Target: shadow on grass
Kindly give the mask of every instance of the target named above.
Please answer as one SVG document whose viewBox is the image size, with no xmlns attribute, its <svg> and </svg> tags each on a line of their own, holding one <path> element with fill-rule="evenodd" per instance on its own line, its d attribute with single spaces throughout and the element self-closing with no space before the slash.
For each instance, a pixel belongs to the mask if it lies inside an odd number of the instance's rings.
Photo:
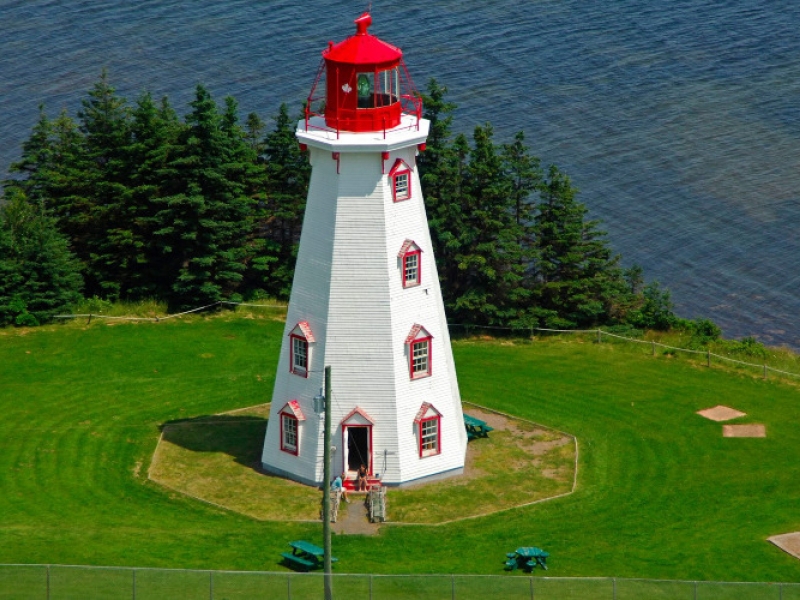
<svg viewBox="0 0 800 600">
<path fill-rule="evenodd" d="M 166 442 L 193 452 L 204 453 L 226 454 L 233 458 L 236 463 L 246 466 L 262 474 L 261 455 L 268 419 L 262 417 L 246 415 L 205 415 L 193 418 L 173 420 L 161 425 L 162 439 Z"/>
</svg>

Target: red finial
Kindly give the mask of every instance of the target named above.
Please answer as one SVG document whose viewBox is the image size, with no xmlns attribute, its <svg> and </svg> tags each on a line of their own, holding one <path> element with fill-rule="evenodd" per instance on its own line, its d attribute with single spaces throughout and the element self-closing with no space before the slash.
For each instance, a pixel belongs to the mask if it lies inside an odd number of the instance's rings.
<svg viewBox="0 0 800 600">
<path fill-rule="evenodd" d="M 367 35 L 367 29 L 372 23 L 371 16 L 369 12 L 365 12 L 358 18 L 354 21 L 357 26 L 356 35 Z"/>
</svg>

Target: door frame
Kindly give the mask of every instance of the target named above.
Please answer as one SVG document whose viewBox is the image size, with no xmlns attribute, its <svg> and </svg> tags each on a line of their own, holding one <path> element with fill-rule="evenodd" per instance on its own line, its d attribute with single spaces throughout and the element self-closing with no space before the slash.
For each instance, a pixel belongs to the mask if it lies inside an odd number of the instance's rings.
<svg viewBox="0 0 800 600">
<path fill-rule="evenodd" d="M 342 424 L 343 449 L 342 458 L 343 462 L 342 469 L 344 473 L 349 470 L 348 466 L 349 460 L 349 429 L 354 428 L 367 429 L 367 466 L 368 474 L 372 476 L 373 470 L 373 424 L 355 423 L 346 424 Z"/>
</svg>

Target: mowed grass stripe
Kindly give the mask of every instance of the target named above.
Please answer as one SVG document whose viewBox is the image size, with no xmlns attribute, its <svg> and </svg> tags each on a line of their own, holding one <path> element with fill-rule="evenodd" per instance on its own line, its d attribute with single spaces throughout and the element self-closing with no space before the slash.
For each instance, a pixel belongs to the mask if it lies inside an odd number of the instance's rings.
<svg viewBox="0 0 800 600">
<path fill-rule="evenodd" d="M 454 349 L 463 399 L 576 435 L 581 449 L 577 492 L 553 501 L 442 527 L 385 527 L 377 537 L 337 536 L 333 542 L 340 572 L 411 573 L 501 573 L 504 553 L 521 545 L 540 545 L 552 553 L 550 575 L 765 581 L 800 581 L 800 563 L 764 541 L 768 535 L 800 529 L 796 503 L 800 488 L 796 467 L 800 437 L 797 426 L 800 398 L 794 386 L 692 365 L 685 359 L 651 355 L 619 345 L 569 342 L 554 338 L 533 343 L 455 342 Z M 318 524 L 259 522 L 202 504 L 148 482 L 145 475 L 163 423 L 218 413 L 270 400 L 283 328 L 274 315 L 251 319 L 232 314 L 153 324 L 78 324 L 32 331 L 4 330 L 0 335 L 0 407 L 6 417 L 0 424 L 0 562 L 65 563 L 228 569 L 274 570 L 290 539 L 322 540 Z M 728 404 L 749 414 L 738 422 L 766 424 L 767 439 L 723 439 L 720 426 L 693 413 L 717 404 Z"/>
</svg>

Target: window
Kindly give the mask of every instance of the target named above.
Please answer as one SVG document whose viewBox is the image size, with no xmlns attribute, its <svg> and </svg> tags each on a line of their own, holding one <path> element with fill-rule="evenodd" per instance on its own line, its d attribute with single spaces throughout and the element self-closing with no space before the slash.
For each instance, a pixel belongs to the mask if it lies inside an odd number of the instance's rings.
<svg viewBox="0 0 800 600">
<path fill-rule="evenodd" d="M 426 456 L 439 453 L 439 417 L 434 417 L 420 422 L 420 433 L 421 437 L 420 444 L 420 456 Z"/>
<path fill-rule="evenodd" d="M 415 418 L 415 422 L 418 427 L 419 456 L 422 458 L 429 456 L 437 455 L 441 453 L 441 414 L 429 402 L 424 402 L 421 406 Z"/>
<path fill-rule="evenodd" d="M 281 450 L 297 455 L 298 451 L 298 419 L 292 415 L 282 414 L 281 417 Z"/>
<path fill-rule="evenodd" d="M 421 250 L 414 241 L 406 239 L 397 256 L 401 262 L 402 283 L 404 288 L 416 286 L 421 283 Z"/>
<path fill-rule="evenodd" d="M 280 435 L 281 450 L 294 455 L 298 455 L 299 445 L 299 422 L 306 420 L 297 400 L 292 400 L 285 405 L 279 413 L 281 430 Z"/>
<path fill-rule="evenodd" d="M 307 377 L 310 369 L 310 348 L 309 344 L 315 341 L 313 334 L 307 322 L 301 320 L 290 333 L 290 371 L 295 374 L 305 377 Z"/>
<path fill-rule="evenodd" d="M 432 337 L 421 325 L 415 324 L 405 341 L 408 347 L 410 378 L 415 379 L 426 377 L 432 375 L 431 363 Z"/>
<path fill-rule="evenodd" d="M 401 159 L 397 159 L 389 174 L 390 181 L 392 186 L 393 200 L 396 202 L 406 200 L 411 197 L 411 171 L 408 165 Z"/>
<path fill-rule="evenodd" d="M 303 338 L 292 336 L 292 371 L 297 374 L 302 374 L 307 375 L 308 342 Z"/>
<path fill-rule="evenodd" d="M 427 340 L 415 341 L 412 345 L 412 355 L 412 377 L 416 378 L 416 377 L 430 374 L 430 362 L 429 357 L 430 341 L 426 339 Z"/>
</svg>

